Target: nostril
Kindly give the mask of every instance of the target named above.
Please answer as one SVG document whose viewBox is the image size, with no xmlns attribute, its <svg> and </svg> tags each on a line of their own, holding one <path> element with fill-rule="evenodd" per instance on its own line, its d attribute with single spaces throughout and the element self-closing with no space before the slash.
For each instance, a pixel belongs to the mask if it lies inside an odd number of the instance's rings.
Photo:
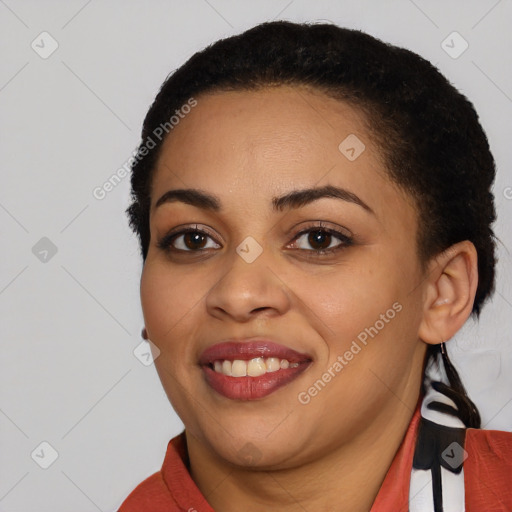
<svg viewBox="0 0 512 512">
<path fill-rule="evenodd" d="M 254 312 L 264 311 L 269 308 L 267 307 L 258 307 L 260 308 L 256 308 L 251 311 Z"/>
</svg>

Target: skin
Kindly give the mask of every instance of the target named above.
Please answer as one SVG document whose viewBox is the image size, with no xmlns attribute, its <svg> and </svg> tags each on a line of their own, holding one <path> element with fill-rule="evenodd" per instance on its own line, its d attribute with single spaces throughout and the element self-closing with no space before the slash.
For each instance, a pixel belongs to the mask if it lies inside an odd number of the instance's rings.
<svg viewBox="0 0 512 512">
<path fill-rule="evenodd" d="M 141 279 L 141 299 L 148 336 L 161 352 L 155 363 L 166 393 L 186 427 L 191 476 L 216 511 L 325 510 L 369 511 L 407 428 L 419 397 L 426 344 L 448 340 L 469 316 L 476 287 L 476 253 L 469 241 L 459 244 L 431 261 L 424 273 L 416 252 L 417 210 L 411 198 L 388 179 L 379 151 L 361 114 L 348 105 L 306 88 L 280 86 L 252 92 L 224 92 L 198 96 L 198 104 L 173 130 L 164 143 L 152 180 L 150 220 L 151 240 Z M 242 338 L 262 335 L 312 357 L 313 363 L 297 379 L 263 399 L 247 402 L 228 400 L 208 387 L 197 361 L 203 349 L 231 337 Z M 344 354 L 362 331 L 371 326 L 396 302 L 403 307 L 306 406 L 299 402 L 298 394 L 307 390 Z M 327 185 L 339 186 L 358 196 L 373 212 L 352 202 L 334 198 L 322 198 L 301 207 L 274 211 L 271 198 L 299 189 Z M 352 237 L 353 243 L 323 257 L 300 231 L 317 227 L 318 222 Z M 157 200 L 168 190 L 195 188 L 217 197 L 222 208 L 215 212 L 176 200 L 156 207 Z M 177 226 L 207 230 L 206 246 L 185 245 L 183 235 L 174 240 L 174 246 L 183 250 L 168 251 L 158 246 L 160 240 Z M 337 147 L 350 134 L 355 134 L 367 147 L 355 161 L 349 161 Z M 253 263 L 246 263 L 235 250 L 248 235 L 256 240 L 264 251 Z M 341 243 L 334 235 L 326 244 L 336 246 Z M 252 462 L 243 458 L 249 452 Z"/>
</svg>

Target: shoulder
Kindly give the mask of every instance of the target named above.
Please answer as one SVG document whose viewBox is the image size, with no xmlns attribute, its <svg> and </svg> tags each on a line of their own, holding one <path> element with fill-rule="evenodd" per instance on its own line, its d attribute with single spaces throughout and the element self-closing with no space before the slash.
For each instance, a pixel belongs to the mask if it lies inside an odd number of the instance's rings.
<svg viewBox="0 0 512 512">
<path fill-rule="evenodd" d="M 177 505 L 171 497 L 162 475 L 161 470 L 150 476 L 138 485 L 128 496 L 123 502 L 117 512 L 143 512 L 147 511 L 156 512 L 172 512 L 178 508 L 169 508 Z"/>
<path fill-rule="evenodd" d="M 117 512 L 173 512 L 182 510 L 177 503 L 175 494 L 176 488 L 180 488 L 181 484 L 189 477 L 183 461 L 186 456 L 186 450 L 184 442 L 184 434 L 180 434 L 169 441 L 161 470 L 153 474 L 140 483 L 128 496 L 123 502 Z"/>
<path fill-rule="evenodd" d="M 467 500 L 471 507 L 467 508 L 468 512 L 480 510 L 489 510 L 489 500 L 496 501 L 492 510 L 502 511 L 512 511 L 512 493 L 510 488 L 512 481 L 512 433 L 508 432 L 491 430 L 467 429 L 465 447 L 467 456 L 464 467 Z"/>
<path fill-rule="evenodd" d="M 497 463 L 501 471 L 505 470 L 512 471 L 512 433 L 504 431 L 472 429 L 467 429 L 466 438 L 466 450 L 468 454 L 467 463 L 471 465 L 471 458 L 473 463 L 478 463 L 479 466 L 486 465 L 490 468 Z"/>
</svg>

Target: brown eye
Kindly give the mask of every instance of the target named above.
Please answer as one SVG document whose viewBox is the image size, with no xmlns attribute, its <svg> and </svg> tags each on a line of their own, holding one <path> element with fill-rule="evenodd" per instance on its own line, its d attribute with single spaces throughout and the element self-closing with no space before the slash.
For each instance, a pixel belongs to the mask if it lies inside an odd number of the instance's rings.
<svg viewBox="0 0 512 512">
<path fill-rule="evenodd" d="M 332 236 L 331 234 L 325 231 L 321 230 L 315 231 L 310 231 L 308 238 L 308 242 L 312 248 L 317 250 L 321 250 L 325 249 L 329 247 L 331 242 Z"/>
<path fill-rule="evenodd" d="M 190 232 L 183 235 L 183 243 L 189 250 L 202 249 L 206 244 L 207 236 L 199 232 Z"/>
<path fill-rule="evenodd" d="M 197 253 L 211 249 L 216 249 L 222 247 L 209 234 L 199 229 L 188 228 L 183 230 L 166 235 L 158 242 L 158 246 L 163 250 L 175 252 L 197 252 Z"/>
<path fill-rule="evenodd" d="M 313 227 L 312 229 L 308 229 L 303 231 L 297 235 L 293 243 L 293 248 L 295 248 L 312 254 L 313 255 L 321 255 L 326 254 L 340 250 L 353 244 L 353 239 L 350 237 L 334 229 L 328 229 L 321 227 Z"/>
</svg>

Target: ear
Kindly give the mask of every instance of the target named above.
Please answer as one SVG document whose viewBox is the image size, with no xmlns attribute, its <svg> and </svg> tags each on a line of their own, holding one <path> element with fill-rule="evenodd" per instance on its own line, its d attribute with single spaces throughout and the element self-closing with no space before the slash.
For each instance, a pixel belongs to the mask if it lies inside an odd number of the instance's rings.
<svg viewBox="0 0 512 512">
<path fill-rule="evenodd" d="M 466 321 L 471 314 L 478 283 L 477 253 L 473 244 L 467 240 L 455 244 L 431 260 L 427 272 L 423 316 L 419 330 L 419 338 L 429 344 L 438 344 L 453 337 Z"/>
</svg>

